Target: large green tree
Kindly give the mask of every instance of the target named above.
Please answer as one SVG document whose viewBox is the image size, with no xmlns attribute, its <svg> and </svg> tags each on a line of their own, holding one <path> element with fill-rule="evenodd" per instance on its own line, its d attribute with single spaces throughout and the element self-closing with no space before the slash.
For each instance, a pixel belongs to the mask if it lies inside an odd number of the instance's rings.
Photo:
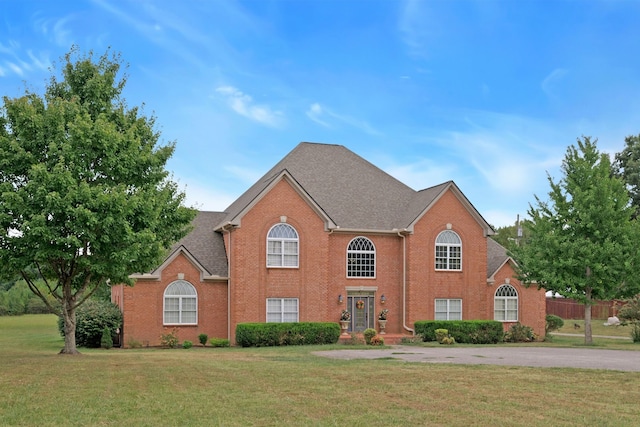
<svg viewBox="0 0 640 427">
<path fill-rule="evenodd" d="M 640 211 L 640 135 L 635 136 L 627 136 L 625 139 L 625 146 L 623 150 L 615 155 L 614 167 L 614 171 L 618 176 L 622 178 L 626 185 L 636 210 L 634 217 L 636 219 Z"/>
<path fill-rule="evenodd" d="M 170 178 L 164 166 L 173 153 L 175 144 L 158 145 L 160 134 L 154 129 L 155 117 L 145 117 L 139 108 L 129 108 L 121 96 L 127 77 L 122 75 L 120 55 L 108 51 L 97 59 L 92 53 L 82 54 L 74 47 L 61 61 L 61 79 L 53 73 L 42 96 L 26 89 L 24 96 L 13 98 L 4 97 L 0 118 L 0 262 L 6 275 L 20 274 L 31 290 L 64 319 L 65 345 L 61 353 L 77 354 L 75 339 L 76 309 L 101 287 L 119 283 L 132 284 L 129 274 L 148 271 L 159 263 L 172 243 L 184 235 L 196 212 L 184 206 L 184 194 Z M 47 292 L 35 285 L 37 278 L 45 281 Z M 53 295 L 59 304 L 52 305 L 45 292 Z"/>
<path fill-rule="evenodd" d="M 562 166 L 563 178 L 557 183 L 548 177 L 551 188 L 548 201 L 542 201 L 536 196 L 536 206 L 530 206 L 529 236 L 527 244 L 512 248 L 513 255 L 517 262 L 517 274 L 525 284 L 533 284 L 584 304 L 585 310 L 585 344 L 592 344 L 591 323 L 591 306 L 595 301 L 632 296 L 638 292 L 640 275 L 636 274 L 640 267 L 639 232 L 639 222 L 631 220 L 634 210 L 624 184 L 619 178 L 611 174 L 611 163 L 608 155 L 599 152 L 595 142 L 588 137 L 584 137 L 568 148 Z"/>
</svg>

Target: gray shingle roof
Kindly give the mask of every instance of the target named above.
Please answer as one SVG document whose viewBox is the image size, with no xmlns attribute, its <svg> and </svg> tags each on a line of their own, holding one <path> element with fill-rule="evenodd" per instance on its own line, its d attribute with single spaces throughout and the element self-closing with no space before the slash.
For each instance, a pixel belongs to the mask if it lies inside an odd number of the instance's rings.
<svg viewBox="0 0 640 427">
<path fill-rule="evenodd" d="M 487 276 L 491 278 L 504 263 L 509 257 L 505 248 L 497 242 L 491 238 L 487 238 Z"/>
<path fill-rule="evenodd" d="M 324 144 L 303 142 L 296 147 L 225 210 L 228 214 L 224 221 L 237 222 L 243 211 L 255 198 L 259 197 L 268 186 L 286 170 L 308 195 L 337 226 L 344 229 L 373 230 L 387 230 L 408 228 L 411 224 L 438 195 L 451 185 L 455 185 L 451 181 L 417 192 L 364 159 L 341 145 Z M 477 214 L 488 229 L 488 224 Z"/>
<path fill-rule="evenodd" d="M 223 212 L 217 212 L 199 211 L 192 223 L 193 229 L 183 238 L 174 244 L 171 251 L 172 254 L 182 246 L 205 268 L 210 275 L 227 277 L 228 271 L 227 259 L 222 234 L 214 231 L 214 226 L 223 220 L 227 214 Z"/>
</svg>

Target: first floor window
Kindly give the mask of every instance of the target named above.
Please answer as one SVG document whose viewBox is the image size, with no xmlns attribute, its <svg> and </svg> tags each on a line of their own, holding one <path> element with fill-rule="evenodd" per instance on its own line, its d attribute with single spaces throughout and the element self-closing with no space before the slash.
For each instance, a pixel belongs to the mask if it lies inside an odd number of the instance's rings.
<svg viewBox="0 0 640 427">
<path fill-rule="evenodd" d="M 197 293 L 195 287 L 187 281 L 181 280 L 172 282 L 165 290 L 164 297 L 163 324 L 197 324 Z"/>
<path fill-rule="evenodd" d="M 269 298 L 267 301 L 267 322 L 298 322 L 299 313 L 298 304 L 298 298 Z"/>
<path fill-rule="evenodd" d="M 462 320 L 462 299 L 435 299 L 435 320 Z"/>
<path fill-rule="evenodd" d="M 518 297 L 516 289 L 512 286 L 505 283 L 496 290 L 494 301 L 494 320 L 501 321 L 518 321 Z"/>
</svg>

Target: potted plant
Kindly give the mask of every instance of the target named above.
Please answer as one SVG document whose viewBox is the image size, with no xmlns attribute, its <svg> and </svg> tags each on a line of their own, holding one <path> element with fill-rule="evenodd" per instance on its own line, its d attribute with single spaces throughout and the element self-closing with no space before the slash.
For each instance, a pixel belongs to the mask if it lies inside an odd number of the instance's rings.
<svg viewBox="0 0 640 427">
<path fill-rule="evenodd" d="M 342 335 L 348 335 L 348 330 L 351 318 L 351 313 L 347 310 L 342 310 L 340 318 L 340 323 L 342 331 Z"/>
<path fill-rule="evenodd" d="M 380 329 L 380 334 L 386 334 L 385 330 L 387 321 L 387 317 L 389 310 L 387 309 L 382 309 L 378 315 L 378 321 Z"/>
</svg>

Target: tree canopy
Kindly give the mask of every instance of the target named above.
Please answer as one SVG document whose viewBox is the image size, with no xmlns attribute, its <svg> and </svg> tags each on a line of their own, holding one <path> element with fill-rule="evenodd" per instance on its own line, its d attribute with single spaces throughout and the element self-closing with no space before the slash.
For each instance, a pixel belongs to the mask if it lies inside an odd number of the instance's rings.
<svg viewBox="0 0 640 427">
<path fill-rule="evenodd" d="M 93 54 L 82 55 L 74 48 L 64 58 L 60 79 L 53 74 L 42 96 L 27 90 L 23 96 L 11 99 L 4 96 L 0 119 L 0 260 L 6 277 L 20 274 L 45 303 L 50 303 L 33 281 L 41 278 L 61 306 L 49 308 L 59 313 L 65 320 L 65 353 L 75 353 L 75 309 L 101 286 L 120 283 L 132 284 L 129 274 L 148 271 L 158 265 L 172 244 L 186 233 L 195 212 L 183 205 L 185 195 L 170 178 L 165 166 L 176 144 L 157 145 L 161 134 L 154 129 L 156 118 L 143 115 L 138 107 L 128 108 L 121 95 L 126 83 L 126 76 L 119 77 L 121 62 L 119 55 L 108 52 L 95 60 Z"/>
<path fill-rule="evenodd" d="M 640 212 L 640 135 L 635 136 L 627 136 L 625 139 L 625 146 L 623 150 L 615 155 L 615 160 L 613 165 L 614 171 L 626 184 L 634 206 L 636 210 L 634 217 L 637 217 Z"/>
<path fill-rule="evenodd" d="M 623 181 L 611 173 L 611 163 L 608 155 L 599 152 L 595 142 L 588 137 L 584 137 L 568 148 L 562 166 L 563 177 L 557 184 L 549 175 L 548 180 L 551 187 L 548 201 L 544 201 L 535 196 L 536 204 L 529 209 L 530 222 L 525 223 L 530 234 L 525 245 L 511 248 L 518 266 L 517 271 L 520 280 L 585 304 L 585 343 L 591 343 L 591 305 L 596 301 L 632 296 L 638 292 L 640 279 L 637 273 L 640 263 L 640 252 L 637 248 L 640 231 L 638 221 L 631 221 L 635 210 L 631 203 Z"/>
</svg>

